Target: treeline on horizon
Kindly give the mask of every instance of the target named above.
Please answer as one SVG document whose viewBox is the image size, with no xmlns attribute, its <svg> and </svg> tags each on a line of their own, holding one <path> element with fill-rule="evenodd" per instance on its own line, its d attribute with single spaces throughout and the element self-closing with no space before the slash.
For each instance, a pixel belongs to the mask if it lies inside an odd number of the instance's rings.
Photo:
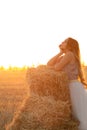
<svg viewBox="0 0 87 130">
<path fill-rule="evenodd" d="M 17 66 L 11 66 L 11 65 L 7 67 L 5 67 L 2 65 L 0 66 L 0 70 L 26 70 L 27 68 L 36 67 L 33 63 L 31 66 L 29 66 L 25 65 L 21 67 Z M 82 64 L 82 67 L 87 67 L 87 65 L 84 64 L 84 61 Z"/>
<path fill-rule="evenodd" d="M 0 66 L 0 70 L 25 70 L 30 66 L 25 66 L 27 65 L 21 67 L 17 66 L 7 66 L 9 67 Z"/>
</svg>

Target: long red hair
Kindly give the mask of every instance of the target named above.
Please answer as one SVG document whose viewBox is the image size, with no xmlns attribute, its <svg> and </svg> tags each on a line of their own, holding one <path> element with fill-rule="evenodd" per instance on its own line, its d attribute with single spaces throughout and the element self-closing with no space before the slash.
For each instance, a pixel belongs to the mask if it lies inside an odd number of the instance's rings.
<svg viewBox="0 0 87 130">
<path fill-rule="evenodd" d="M 83 73 L 82 70 L 81 60 L 80 49 L 78 41 L 70 37 L 67 39 L 67 48 L 71 51 L 72 51 L 75 57 L 76 61 L 78 65 L 79 76 L 81 81 L 85 80 L 84 79 Z"/>
</svg>

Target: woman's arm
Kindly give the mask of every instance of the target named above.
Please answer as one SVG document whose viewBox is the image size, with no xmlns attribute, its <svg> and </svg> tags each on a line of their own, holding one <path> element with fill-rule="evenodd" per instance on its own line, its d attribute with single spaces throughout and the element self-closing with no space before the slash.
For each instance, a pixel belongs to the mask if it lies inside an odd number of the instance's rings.
<svg viewBox="0 0 87 130">
<path fill-rule="evenodd" d="M 54 67 L 55 70 L 60 71 L 62 70 L 64 66 L 70 62 L 72 60 L 73 56 L 72 52 L 67 52 L 63 57 L 60 62 L 57 63 Z"/>
<path fill-rule="evenodd" d="M 62 57 L 63 52 L 61 52 L 59 53 L 55 56 L 50 59 L 47 63 L 47 66 L 51 66 L 56 65 L 54 64 L 58 61 L 58 57 L 60 60 L 61 55 Z"/>
</svg>

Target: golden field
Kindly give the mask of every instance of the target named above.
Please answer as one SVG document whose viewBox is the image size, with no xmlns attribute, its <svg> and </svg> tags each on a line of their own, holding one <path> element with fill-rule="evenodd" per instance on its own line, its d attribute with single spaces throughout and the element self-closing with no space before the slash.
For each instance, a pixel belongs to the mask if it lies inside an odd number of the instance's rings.
<svg viewBox="0 0 87 130">
<path fill-rule="evenodd" d="M 0 130 L 5 130 L 5 125 L 10 122 L 13 117 L 14 113 L 21 104 L 26 95 L 29 94 L 28 89 L 26 82 L 26 78 L 25 80 L 26 74 L 26 70 L 0 70 Z"/>
<path fill-rule="evenodd" d="M 29 90 L 26 82 L 26 69 L 15 70 L 11 69 L 12 70 L 0 70 L 0 130 L 5 130 L 5 125 L 9 123 L 12 119 L 15 112 L 19 108 L 22 103 L 22 102 L 27 95 L 29 94 Z M 87 78 L 87 67 L 84 67 L 84 69 L 86 80 Z"/>
</svg>

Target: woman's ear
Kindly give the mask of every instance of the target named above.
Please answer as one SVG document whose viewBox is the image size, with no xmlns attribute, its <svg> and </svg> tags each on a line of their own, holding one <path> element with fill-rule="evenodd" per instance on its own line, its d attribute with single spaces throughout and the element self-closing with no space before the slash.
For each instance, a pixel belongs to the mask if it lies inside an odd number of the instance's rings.
<svg viewBox="0 0 87 130">
<path fill-rule="evenodd" d="M 66 48 L 67 49 L 71 51 L 72 51 L 72 48 L 71 47 L 67 45 Z"/>
</svg>

